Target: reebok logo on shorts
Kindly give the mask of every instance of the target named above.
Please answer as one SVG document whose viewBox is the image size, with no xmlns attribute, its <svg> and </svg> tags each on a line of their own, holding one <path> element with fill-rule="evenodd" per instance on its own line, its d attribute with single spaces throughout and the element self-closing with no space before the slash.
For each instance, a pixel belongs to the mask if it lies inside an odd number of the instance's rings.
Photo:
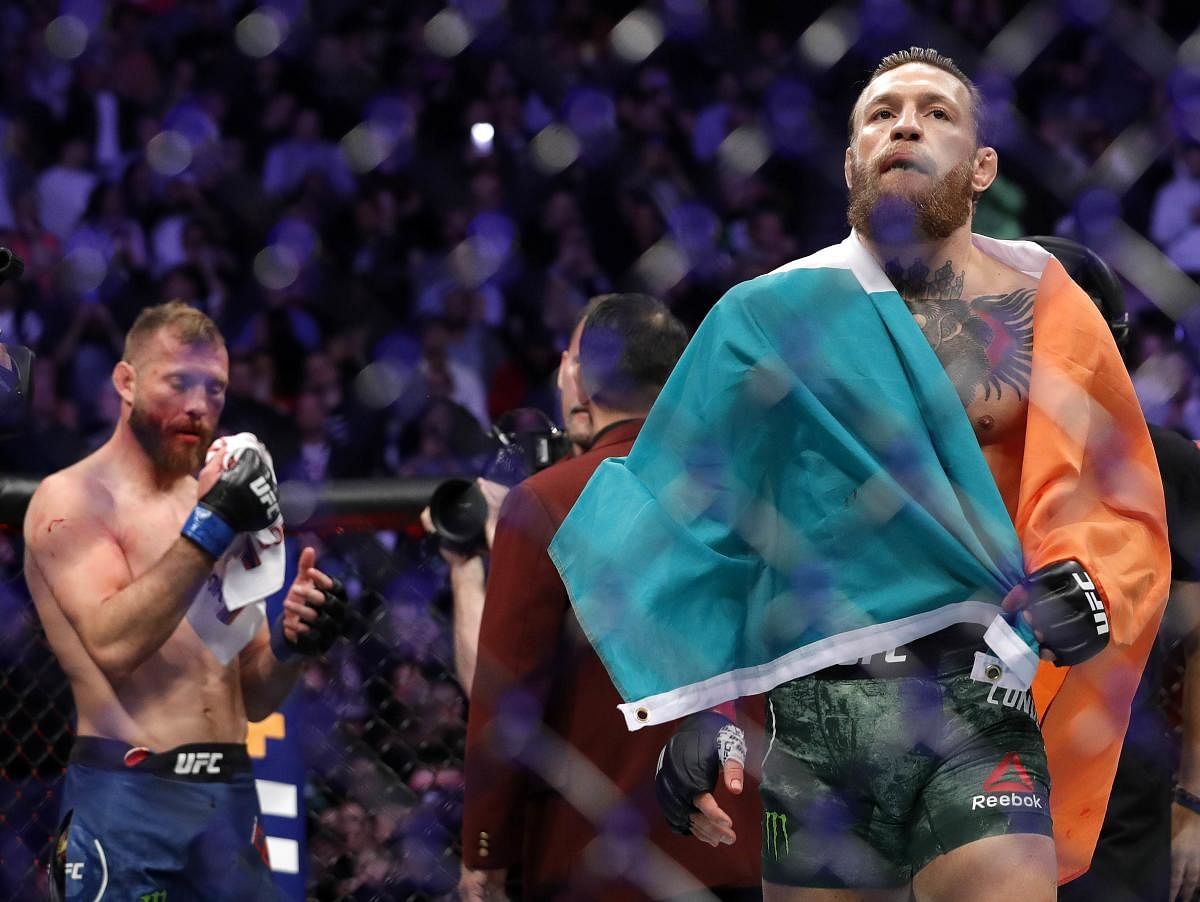
<svg viewBox="0 0 1200 902">
<path fill-rule="evenodd" d="M 983 782 L 983 793 L 973 796 L 971 800 L 971 811 L 987 808 L 1029 808 L 1044 810 L 1042 798 L 1037 793 L 1032 782 L 1017 753 L 1007 753 Z"/>
<path fill-rule="evenodd" d="M 1035 791 L 1032 782 L 1019 757 L 1016 753 L 1009 753 L 1004 756 L 1000 763 L 984 781 L 983 788 L 985 792 L 1013 791 L 1018 792 L 1031 793 Z"/>
</svg>

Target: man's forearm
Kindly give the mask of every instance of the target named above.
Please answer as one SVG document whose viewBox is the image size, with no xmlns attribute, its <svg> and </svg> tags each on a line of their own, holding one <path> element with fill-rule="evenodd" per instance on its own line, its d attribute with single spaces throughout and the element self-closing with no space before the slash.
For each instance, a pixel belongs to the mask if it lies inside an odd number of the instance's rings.
<svg viewBox="0 0 1200 902">
<path fill-rule="evenodd" d="M 475 673 L 481 622 L 486 589 L 486 580 L 484 566 L 479 556 L 451 566 L 450 580 L 454 603 L 454 613 L 453 618 L 455 667 L 460 686 L 469 698 Z"/>
<path fill-rule="evenodd" d="M 213 559 L 187 539 L 179 538 L 150 569 L 123 589 L 100 602 L 93 618 L 79 630 L 88 651 L 114 685 L 120 682 L 163 645 L 176 629 L 211 571 Z"/>
<path fill-rule="evenodd" d="M 241 653 L 241 686 L 247 717 L 252 722 L 261 721 L 277 710 L 291 692 L 302 669 L 304 658 L 299 654 L 285 662 L 279 660 L 271 649 L 269 641 L 257 641 Z"/>
</svg>

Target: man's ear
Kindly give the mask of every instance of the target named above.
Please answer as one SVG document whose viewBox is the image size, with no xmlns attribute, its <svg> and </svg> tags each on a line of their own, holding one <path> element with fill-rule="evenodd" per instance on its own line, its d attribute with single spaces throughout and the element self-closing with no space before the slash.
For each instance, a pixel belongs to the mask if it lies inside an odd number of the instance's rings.
<svg viewBox="0 0 1200 902">
<path fill-rule="evenodd" d="M 130 363 L 124 360 L 120 360 L 115 365 L 112 374 L 112 383 L 118 395 L 123 402 L 132 405 L 136 379 L 136 371 Z"/>
<path fill-rule="evenodd" d="M 844 159 L 844 180 L 848 189 L 852 188 L 853 154 L 853 150 L 849 145 L 846 149 Z"/>
<path fill-rule="evenodd" d="M 578 359 L 576 359 L 569 364 L 565 369 L 564 374 L 564 378 L 570 381 L 576 395 L 579 404 L 584 405 L 590 404 L 590 395 L 586 387 L 582 367 Z"/>
<path fill-rule="evenodd" d="M 980 194 L 990 186 L 998 174 L 998 157 L 996 151 L 990 147 L 979 147 L 975 154 L 974 167 L 972 177 L 972 189 L 976 195 Z"/>
</svg>

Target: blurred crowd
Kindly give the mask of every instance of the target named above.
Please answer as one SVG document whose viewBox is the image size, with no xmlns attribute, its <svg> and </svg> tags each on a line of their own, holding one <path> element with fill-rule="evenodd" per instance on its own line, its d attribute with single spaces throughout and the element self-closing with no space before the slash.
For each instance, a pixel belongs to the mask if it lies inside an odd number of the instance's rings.
<svg viewBox="0 0 1200 902">
<path fill-rule="evenodd" d="M 77 460 L 109 435 L 118 409 L 108 376 L 127 328 L 143 305 L 180 297 L 219 322 L 232 355 L 225 430 L 256 432 L 273 451 L 281 482 L 472 473 L 487 453 L 486 429 L 501 412 L 528 405 L 554 415 L 554 367 L 587 298 L 616 288 L 656 293 L 693 327 L 727 287 L 840 239 L 846 230 L 842 161 L 847 111 L 867 72 L 884 53 L 913 44 L 938 46 L 977 78 L 987 100 L 988 139 L 1000 149 L 1002 177 L 983 200 L 976 228 L 1000 238 L 1059 231 L 1105 251 L 1127 230 L 1193 279 L 1200 274 L 1200 34 L 1181 4 L 1150 0 L 1133 9 L 1081 0 L 1027 4 L 1013 0 L 864 0 L 835 7 L 712 0 L 477 0 L 381 2 L 277 0 L 262 8 L 233 0 L 32 0 L 0 6 L 0 242 L 25 259 L 26 278 L 0 286 L 0 337 L 37 351 L 32 430 L 0 446 L 0 471 L 38 476 Z M 358 596 L 363 635 L 306 675 L 310 879 L 318 899 L 440 895 L 454 887 L 465 700 L 452 678 L 447 598 L 441 560 L 403 533 L 363 533 L 322 539 Z M 1164 315 L 1187 299 L 1158 297 L 1144 278 L 1129 287 L 1135 315 L 1137 385 L 1150 418 L 1200 438 L 1200 370 L 1187 322 Z"/>
</svg>

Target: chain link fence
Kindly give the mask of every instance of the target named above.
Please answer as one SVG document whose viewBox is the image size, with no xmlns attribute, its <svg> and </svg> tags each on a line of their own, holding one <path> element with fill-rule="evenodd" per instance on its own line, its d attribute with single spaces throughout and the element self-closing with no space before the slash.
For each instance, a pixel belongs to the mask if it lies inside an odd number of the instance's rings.
<svg viewBox="0 0 1200 902">
<path fill-rule="evenodd" d="M 0 586 L 0 899 L 45 899 L 45 866 L 52 838 L 58 826 L 58 784 L 70 750 L 72 734 L 72 701 L 67 681 L 47 643 L 24 584 L 19 536 L 8 530 L 0 532 L 0 564 L 3 582 Z"/>
<path fill-rule="evenodd" d="M 364 523 L 358 527 L 302 532 L 293 539 L 319 548 L 319 565 L 345 580 L 355 604 L 350 635 L 326 657 L 307 666 L 297 687 L 302 715 L 298 729 L 308 776 L 304 789 L 308 842 L 308 898 L 316 900 L 419 900 L 449 898 L 458 877 L 466 703 L 453 673 L 452 604 L 440 555 L 415 523 L 399 529 L 371 529 Z M 0 534 L 3 582 L 0 591 L 0 833 L 0 899 L 45 898 L 44 870 L 58 818 L 58 787 L 71 745 L 71 699 L 67 682 L 47 643 L 21 578 L 20 544 L 9 531 Z M 1183 653 L 1176 626 L 1165 639 L 1163 694 L 1171 728 L 1179 732 Z"/>
<path fill-rule="evenodd" d="M 466 711 L 464 695 L 453 674 L 452 604 L 441 559 L 431 542 L 403 532 L 370 533 L 358 531 L 325 536 L 322 565 L 341 570 L 355 602 L 356 622 L 350 638 L 331 655 L 306 669 L 302 683 L 305 718 L 301 731 L 308 776 L 306 799 L 309 815 L 309 886 L 313 899 L 437 899 L 451 892 L 458 880 Z"/>
<path fill-rule="evenodd" d="M 299 698 L 297 731 L 306 767 L 304 794 L 308 841 L 308 898 L 318 900 L 418 900 L 447 898 L 458 880 L 466 699 L 454 676 L 450 597 L 441 558 L 414 520 L 411 503 L 407 518 L 391 516 L 395 529 L 360 519 L 358 528 L 319 523 L 290 537 L 297 548 L 306 543 L 317 547 L 319 566 L 346 581 L 354 610 L 349 636 L 326 657 L 307 665 L 295 690 Z M 58 823 L 59 787 L 72 740 L 72 704 L 69 686 L 45 638 L 22 578 L 20 538 L 12 530 L 0 533 L 0 559 L 4 580 L 0 593 L 0 825 L 0 899 L 45 898 L 45 867 Z M 421 498 L 432 482 L 416 479 L 411 495 Z"/>
</svg>

